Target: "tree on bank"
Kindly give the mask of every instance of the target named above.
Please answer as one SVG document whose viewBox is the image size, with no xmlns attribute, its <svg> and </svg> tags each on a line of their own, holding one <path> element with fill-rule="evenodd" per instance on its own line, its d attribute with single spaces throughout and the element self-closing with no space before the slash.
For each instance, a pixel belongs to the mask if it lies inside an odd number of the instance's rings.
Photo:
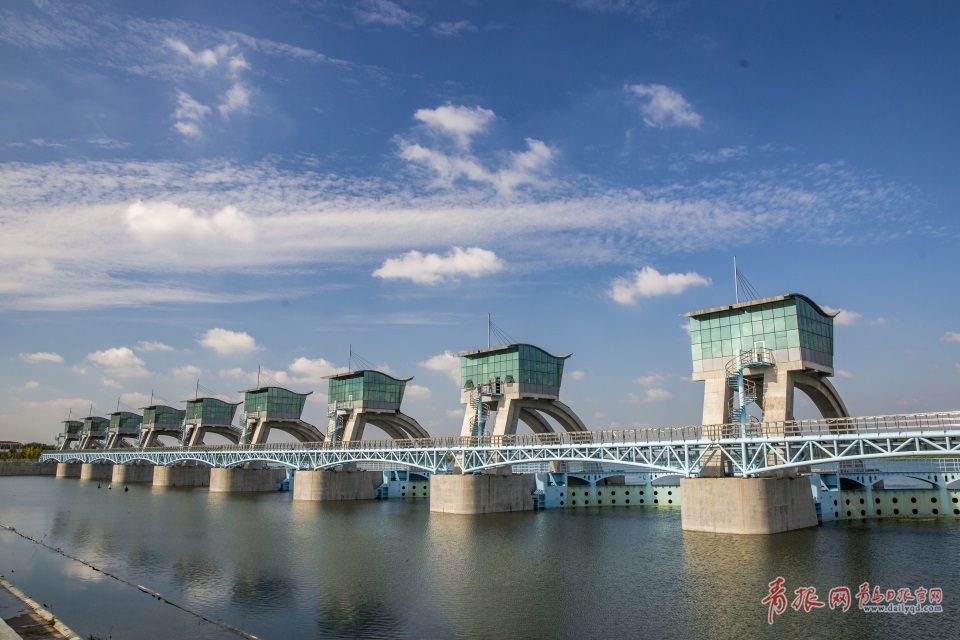
<svg viewBox="0 0 960 640">
<path fill-rule="evenodd" d="M 55 449 L 53 445 L 35 442 L 25 444 L 21 449 L 5 452 L 0 455 L 0 461 L 37 461 L 44 450 L 50 450 Z"/>
</svg>

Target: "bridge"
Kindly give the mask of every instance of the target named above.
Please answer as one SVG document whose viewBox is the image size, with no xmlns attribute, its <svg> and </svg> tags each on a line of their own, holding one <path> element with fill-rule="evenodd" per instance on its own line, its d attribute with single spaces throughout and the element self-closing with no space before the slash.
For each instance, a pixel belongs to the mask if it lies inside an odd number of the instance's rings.
<svg viewBox="0 0 960 640">
<path fill-rule="evenodd" d="M 690 478 L 698 477 L 706 467 L 722 468 L 726 475 L 747 478 L 807 467 L 885 458 L 946 458 L 960 456 L 960 411 L 741 424 L 705 425 L 675 427 L 415 439 L 361 440 L 342 442 L 241 444 L 138 448 L 69 450 L 43 453 L 41 461 L 126 464 L 141 463 L 164 466 L 192 463 L 217 468 L 234 468 L 254 461 L 299 470 L 321 470 L 358 464 L 399 465 L 436 474 L 474 474 L 493 469 L 531 463 L 571 462 L 611 464 L 626 468 L 673 473 Z"/>
</svg>

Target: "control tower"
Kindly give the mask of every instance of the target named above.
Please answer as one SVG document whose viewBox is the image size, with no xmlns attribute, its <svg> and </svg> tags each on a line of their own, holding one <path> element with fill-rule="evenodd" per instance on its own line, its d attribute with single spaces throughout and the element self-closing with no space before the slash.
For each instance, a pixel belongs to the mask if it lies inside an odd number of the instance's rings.
<svg viewBox="0 0 960 640">
<path fill-rule="evenodd" d="M 524 422 L 535 433 L 552 433 L 554 429 L 544 416 L 552 417 L 565 431 L 585 431 L 586 427 L 573 410 L 559 400 L 564 362 L 571 354 L 555 356 L 535 346 L 527 344 L 511 344 L 458 354 L 461 362 L 461 404 L 465 405 L 461 436 L 506 435 L 516 434 L 518 422 Z M 496 414 L 491 428 L 489 424 L 491 414 Z"/>
<path fill-rule="evenodd" d="M 187 404 L 183 421 L 182 441 L 185 445 L 194 446 L 203 444 L 203 439 L 206 433 L 215 433 L 222 436 L 236 444 L 240 442 L 241 430 L 232 424 L 239 403 L 230 403 L 211 396 L 181 401 Z"/>
<path fill-rule="evenodd" d="M 412 378 L 398 379 L 377 370 L 362 370 L 328 376 L 328 416 L 329 420 L 327 438 L 331 442 L 348 442 L 362 439 L 366 424 L 374 425 L 394 439 L 429 438 L 429 434 L 415 419 L 401 412 L 401 405 L 406 385 Z"/>
<path fill-rule="evenodd" d="M 96 444 L 102 444 L 106 437 L 108 428 L 110 423 L 109 419 L 98 416 L 87 416 L 82 423 L 81 436 L 78 448 L 83 449 L 96 448 Z"/>
<path fill-rule="evenodd" d="M 255 388 L 244 391 L 244 416 L 243 421 L 244 429 L 240 443 L 249 444 L 265 444 L 271 430 L 275 429 L 290 434 L 301 442 L 319 442 L 323 440 L 323 434 L 314 426 L 300 419 L 306 399 L 312 392 L 302 394 L 277 386 Z"/>
<path fill-rule="evenodd" d="M 185 414 L 184 410 L 165 405 L 152 405 L 140 408 L 143 410 L 142 426 L 140 434 L 140 446 L 145 447 L 157 446 L 157 437 L 163 435 L 180 439 L 182 435 L 183 421 Z"/>
<path fill-rule="evenodd" d="M 129 440 L 136 442 L 139 441 L 142 417 L 135 413 L 127 411 L 118 411 L 110 414 L 110 419 L 106 444 L 105 448 L 109 449 L 123 447 L 131 447 Z"/>
<path fill-rule="evenodd" d="M 828 379 L 833 376 L 834 330 L 834 314 L 826 312 L 809 297 L 794 293 L 681 314 L 690 319 L 690 329 L 694 380 L 705 382 L 702 424 L 725 424 L 743 422 L 748 404 L 757 403 L 762 413 L 761 422 L 781 422 L 794 420 L 794 390 L 798 389 L 810 397 L 825 419 L 849 416 L 841 397 Z"/>
<path fill-rule="evenodd" d="M 58 435 L 58 439 L 57 450 L 66 450 L 70 448 L 71 443 L 79 442 L 82 436 L 83 422 L 78 420 L 67 420 L 63 422 L 64 428 L 62 433 Z"/>
</svg>

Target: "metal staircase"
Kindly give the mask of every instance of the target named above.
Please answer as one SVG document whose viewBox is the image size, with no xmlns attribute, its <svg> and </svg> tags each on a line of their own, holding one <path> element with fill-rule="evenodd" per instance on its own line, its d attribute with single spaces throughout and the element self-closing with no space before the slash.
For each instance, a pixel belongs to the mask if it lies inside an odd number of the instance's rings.
<svg viewBox="0 0 960 640">
<path fill-rule="evenodd" d="M 733 424 L 740 424 L 742 428 L 748 420 L 747 409 L 749 405 L 755 403 L 758 397 L 757 383 L 745 377 L 745 372 L 755 369 L 775 366 L 772 351 L 758 343 L 753 350 L 745 351 L 738 351 L 737 356 L 729 361 L 725 368 L 726 384 L 736 392 L 736 397 L 731 398 L 729 409 L 729 422 Z"/>
<path fill-rule="evenodd" d="M 469 406 L 472 412 L 469 422 L 472 436 L 479 437 L 490 435 L 486 430 L 486 423 L 491 411 L 486 405 L 487 402 L 501 396 L 500 383 L 492 383 L 485 385 L 477 385 L 471 393 L 469 400 Z"/>
</svg>

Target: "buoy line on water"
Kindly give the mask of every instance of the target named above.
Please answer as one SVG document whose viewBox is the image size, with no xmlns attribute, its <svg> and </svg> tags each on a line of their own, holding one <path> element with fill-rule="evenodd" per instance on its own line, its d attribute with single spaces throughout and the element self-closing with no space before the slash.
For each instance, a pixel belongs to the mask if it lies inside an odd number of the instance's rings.
<svg viewBox="0 0 960 640">
<path fill-rule="evenodd" d="M 50 545 L 21 532 L 11 526 L 0 523 L 0 527 L 13 533 L 27 540 L 59 554 L 69 559 L 84 565 L 91 569 L 126 585 L 134 588 L 163 602 L 198 618 L 208 623 L 213 624 L 248 640 L 261 640 L 260 638 L 221 620 L 214 620 L 170 600 L 161 594 L 145 586 L 132 582 L 98 567 L 83 559 L 72 555 L 59 548 Z"/>
</svg>

